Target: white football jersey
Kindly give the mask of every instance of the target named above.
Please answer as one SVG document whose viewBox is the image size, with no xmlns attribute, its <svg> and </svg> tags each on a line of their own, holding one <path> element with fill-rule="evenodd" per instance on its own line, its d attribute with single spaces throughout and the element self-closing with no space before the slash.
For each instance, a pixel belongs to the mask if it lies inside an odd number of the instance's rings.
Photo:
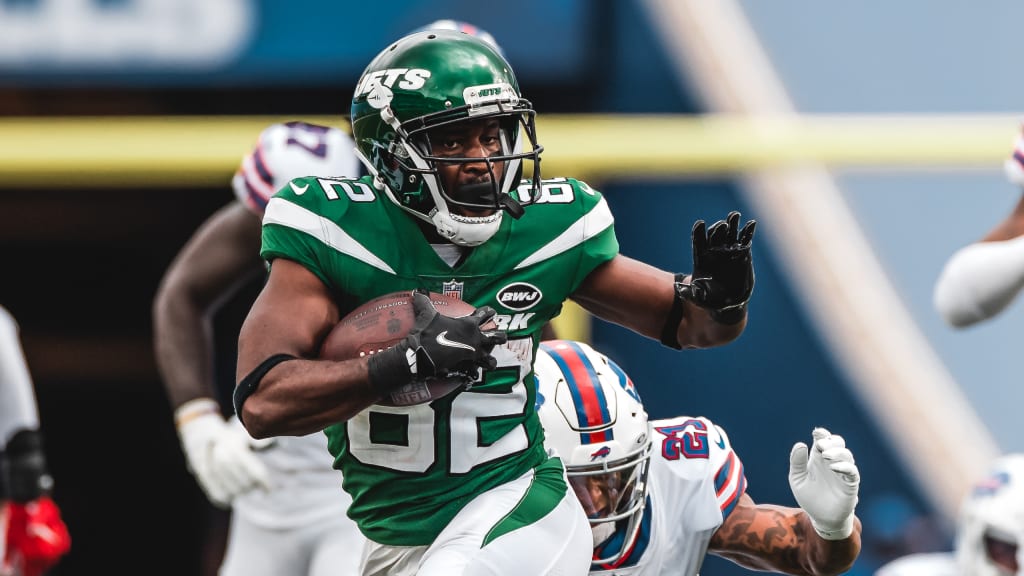
<svg viewBox="0 0 1024 576">
<path fill-rule="evenodd" d="M 724 431 L 706 418 L 681 416 L 651 422 L 654 442 L 648 481 L 648 503 L 640 533 L 629 551 L 616 565 L 591 568 L 590 575 L 641 576 L 657 576 L 669 573 L 682 576 L 693 576 L 698 574 L 711 537 L 731 512 L 745 491 L 746 483 L 742 462 L 733 450 Z"/>
<path fill-rule="evenodd" d="M 5 308 L 0 307 L 0 451 L 17 431 L 23 429 L 39 429 L 39 419 L 33 385 L 21 345 L 18 326 L 15 320 Z"/>
<path fill-rule="evenodd" d="M 300 437 L 279 437 L 268 443 L 257 442 L 257 453 L 265 463 L 271 475 L 272 491 L 253 490 L 234 500 L 233 510 L 257 525 L 272 528 L 288 528 L 301 526 L 319 518 L 339 515 L 344 517 L 351 500 L 342 487 L 342 474 L 332 467 L 333 459 L 328 450 L 326 436 L 319 432 Z M 269 198 L 279 189 L 293 179 L 312 175 L 330 177 L 358 176 L 360 165 L 354 153 L 354 142 L 348 134 L 340 129 L 299 122 L 272 124 L 263 130 L 254 149 L 244 157 L 232 181 L 235 196 L 261 219 Z"/>
<path fill-rule="evenodd" d="M 879 570 L 875 572 L 875 576 L 958 576 L 958 571 L 954 553 L 919 553 L 902 557 L 885 564 Z"/>
</svg>

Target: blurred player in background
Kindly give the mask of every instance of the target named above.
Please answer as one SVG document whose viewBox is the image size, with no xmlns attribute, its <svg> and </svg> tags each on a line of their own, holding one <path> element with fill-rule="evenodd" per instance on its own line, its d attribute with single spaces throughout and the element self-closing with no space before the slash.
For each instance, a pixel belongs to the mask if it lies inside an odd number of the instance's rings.
<svg viewBox="0 0 1024 576">
<path fill-rule="evenodd" d="M 247 281 L 266 274 L 266 263 L 259 255 L 261 222 L 269 198 L 290 180 L 306 176 L 355 177 L 361 173 L 350 135 L 339 129 L 298 122 L 271 125 L 262 132 L 255 148 L 245 156 L 231 182 L 236 198 L 205 221 L 181 250 L 163 278 L 154 303 L 154 335 L 158 364 L 174 413 L 175 423 L 189 467 L 212 504 L 232 510 L 229 538 L 220 576 L 261 575 L 343 575 L 356 573 L 364 538 L 346 514 L 351 498 L 340 489 L 342 479 L 327 448 L 327 437 L 320 433 L 255 442 L 234 415 L 225 418 L 215 380 L 211 315 Z M 494 44 L 492 35 L 470 24 L 454 20 L 438 20 L 420 29 L 459 30 Z"/>
<path fill-rule="evenodd" d="M 822 428 L 814 429 L 812 447 L 798 442 L 791 451 L 789 481 L 799 508 L 755 503 L 747 493 L 743 466 L 723 430 L 706 418 L 685 416 L 649 421 L 634 383 L 618 365 L 583 342 L 558 340 L 542 342 L 535 365 L 538 410 L 549 446 L 565 461 L 569 480 L 591 521 L 594 551 L 590 574 L 641 575 L 696 575 L 708 551 L 749 569 L 789 574 L 835 575 L 849 569 L 860 552 L 860 524 L 854 513 L 859 491 L 859 472 L 843 439 Z"/>
<path fill-rule="evenodd" d="M 1024 195 L 1022 195 L 1012 212 L 980 240 L 956 251 L 946 263 L 934 288 L 934 305 L 946 322 L 951 326 L 962 328 L 990 319 L 1007 307 L 1024 288 Z M 1005 162 L 1004 168 L 1010 182 L 1024 188 L 1024 133 L 1017 137 L 1012 154 Z"/>
<path fill-rule="evenodd" d="M 565 478 L 562 462 L 547 453 L 534 403 L 535 387 L 530 375 L 542 328 L 570 297 L 588 311 L 675 349 L 723 346 L 743 333 L 754 277 L 751 250 L 755 222 L 742 224 L 738 211 L 708 227 L 700 220 L 691 228 L 693 274 L 674 274 L 619 254 L 612 215 L 604 196 L 584 183 L 570 178 L 541 179 L 533 106 L 522 95 L 510 64 L 485 41 L 452 31 L 415 32 L 387 46 L 365 69 L 352 103 L 353 136 L 369 176 L 358 179 L 297 179 L 270 200 L 264 219 L 262 253 L 271 263 L 269 278 L 240 332 L 235 408 L 247 429 L 257 437 L 325 431 L 353 502 L 348 511 L 370 541 L 363 562 L 364 575 L 581 574 L 588 570 L 592 548 L 590 527 Z M 346 313 L 382 294 L 416 289 L 458 295 L 477 310 L 456 319 L 439 314 L 418 290 L 411 299 L 416 322 L 397 345 L 369 356 L 340 361 L 318 359 L 320 343 Z M 397 389 L 433 378 L 461 378 L 467 387 L 428 403 L 394 407 L 377 404 Z"/>
<path fill-rule="evenodd" d="M 890 562 L 876 572 L 876 576 L 1024 576 L 1024 552 L 1021 545 L 1024 540 L 1024 454 L 1010 454 L 998 458 L 992 463 L 986 476 L 973 485 L 961 505 L 953 552 L 913 554 Z"/>
<path fill-rule="evenodd" d="M 232 510 L 227 546 L 219 575 L 224 576 L 296 574 L 300 575 L 355 574 L 363 538 L 346 514 L 349 499 L 338 490 L 342 477 L 332 466 L 325 435 L 319 434 L 254 442 L 234 415 L 225 419 L 215 378 L 211 314 L 248 281 L 267 272 L 259 253 L 260 223 L 268 199 L 290 179 L 313 174 L 328 176 L 357 175 L 359 170 L 350 136 L 340 129 L 297 122 L 271 125 L 260 134 L 256 147 L 244 157 L 232 181 L 235 199 L 206 219 L 184 246 L 164 275 L 154 302 L 154 336 L 156 356 L 189 468 L 212 504 Z"/>
<path fill-rule="evenodd" d="M 47 469 L 33 384 L 22 350 L 16 322 L 5 308 L 0 307 L 0 576 L 39 576 L 59 561 L 70 549 L 71 539 L 58 507 L 49 495 L 54 483 Z"/>
</svg>

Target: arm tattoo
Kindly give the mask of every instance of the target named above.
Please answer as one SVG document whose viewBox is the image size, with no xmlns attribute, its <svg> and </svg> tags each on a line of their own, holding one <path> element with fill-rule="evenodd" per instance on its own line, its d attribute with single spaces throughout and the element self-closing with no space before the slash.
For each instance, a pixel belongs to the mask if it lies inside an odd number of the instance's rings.
<svg viewBox="0 0 1024 576">
<path fill-rule="evenodd" d="M 750 569 L 797 575 L 838 574 L 851 566 L 860 550 L 859 530 L 855 531 L 856 536 L 846 540 L 831 542 L 820 539 L 814 532 L 805 514 L 798 508 L 769 505 L 756 505 L 744 495 L 744 501 L 737 507 L 713 536 L 709 545 L 709 551 Z"/>
<path fill-rule="evenodd" d="M 791 571 L 800 566 L 800 542 L 804 536 L 802 528 L 791 515 L 775 509 L 757 506 L 737 507 L 711 540 L 713 549 L 721 555 L 747 567 L 762 570 L 785 567 L 784 573 L 800 573 Z"/>
</svg>

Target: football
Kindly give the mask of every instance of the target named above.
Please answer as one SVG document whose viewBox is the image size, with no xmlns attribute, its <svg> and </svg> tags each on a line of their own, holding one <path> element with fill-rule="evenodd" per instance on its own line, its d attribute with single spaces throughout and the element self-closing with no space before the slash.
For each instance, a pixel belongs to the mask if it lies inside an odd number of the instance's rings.
<svg viewBox="0 0 1024 576">
<path fill-rule="evenodd" d="M 320 358 L 332 360 L 345 360 L 367 356 L 387 349 L 401 341 L 411 329 L 415 321 L 410 290 L 380 296 L 361 305 L 342 318 L 323 341 L 320 351 Z M 426 403 L 449 394 L 465 384 L 464 378 L 456 377 L 411 382 L 377 403 L 386 406 L 406 406 Z M 460 299 L 431 292 L 430 296 L 432 303 L 439 313 L 451 317 L 465 316 L 473 312 L 476 308 Z M 487 324 L 487 328 L 494 328 L 493 322 Z"/>
</svg>

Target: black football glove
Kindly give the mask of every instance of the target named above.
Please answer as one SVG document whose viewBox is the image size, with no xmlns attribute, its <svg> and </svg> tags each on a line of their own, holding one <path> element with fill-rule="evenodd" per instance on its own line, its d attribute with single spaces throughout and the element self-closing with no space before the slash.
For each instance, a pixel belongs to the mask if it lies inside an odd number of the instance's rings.
<svg viewBox="0 0 1024 576">
<path fill-rule="evenodd" d="M 690 285 L 681 288 L 683 297 L 708 310 L 715 320 L 724 324 L 734 324 L 743 319 L 746 304 L 751 296 L 754 285 L 754 274 L 751 252 L 751 247 L 757 220 L 750 220 L 740 229 L 740 213 L 732 210 L 725 220 L 720 220 L 707 229 L 703 220 L 695 222 L 692 231 L 693 271 Z"/>
<path fill-rule="evenodd" d="M 415 319 L 413 327 L 403 340 L 391 348 L 370 357 L 368 366 L 370 382 L 382 393 L 387 393 L 416 380 L 464 375 L 468 384 L 474 379 L 479 369 L 494 369 L 497 363 L 491 352 L 495 346 L 506 342 L 508 334 L 499 330 L 482 330 L 483 326 L 492 319 L 496 312 L 489 306 L 480 307 L 470 315 L 454 318 L 438 313 L 425 292 L 417 290 L 411 295 Z"/>
</svg>

